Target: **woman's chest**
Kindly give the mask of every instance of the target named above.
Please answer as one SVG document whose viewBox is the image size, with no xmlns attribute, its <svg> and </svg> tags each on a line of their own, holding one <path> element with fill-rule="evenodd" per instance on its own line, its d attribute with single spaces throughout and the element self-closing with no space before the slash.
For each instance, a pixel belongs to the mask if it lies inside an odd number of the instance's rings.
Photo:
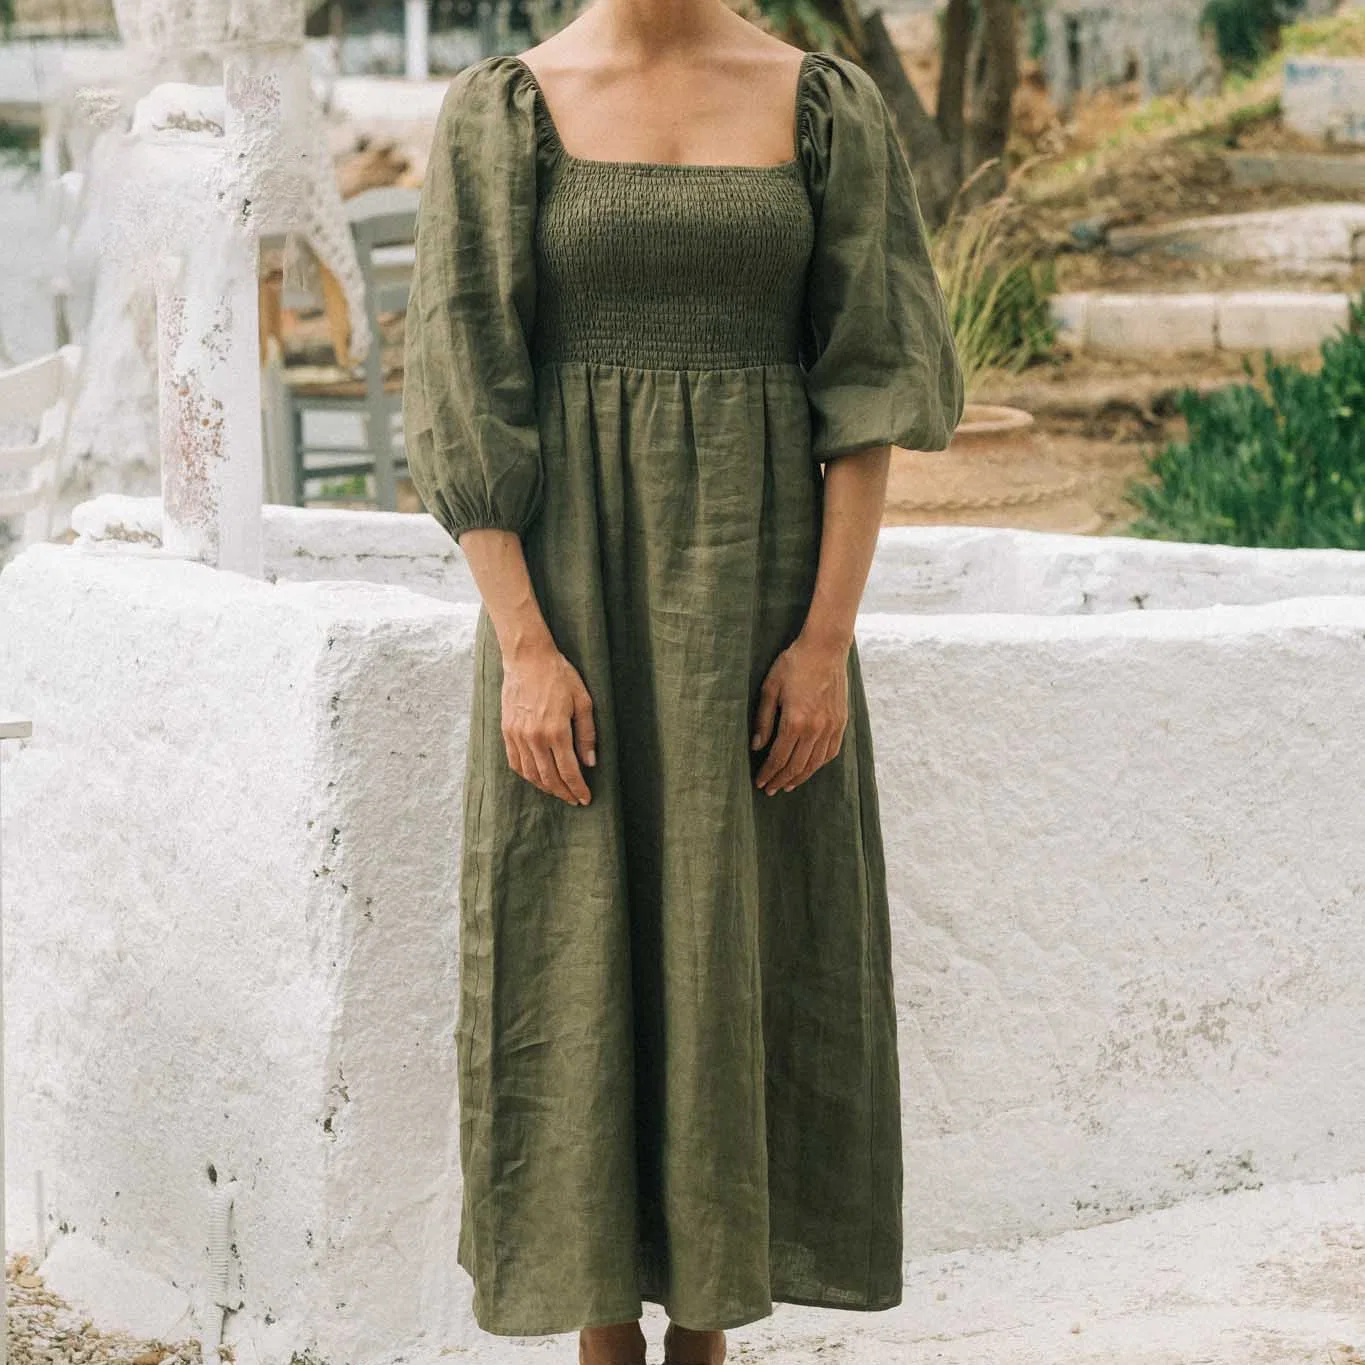
<svg viewBox="0 0 1365 1365">
<path fill-rule="evenodd" d="M 597 332 L 597 340 L 629 340 L 619 333 L 660 332 L 662 344 L 652 349 L 716 364 L 717 338 L 727 338 L 720 350 L 767 360 L 793 356 L 814 237 L 814 218 L 798 163 L 758 167 L 574 161 L 551 168 L 543 178 L 538 202 L 535 245 L 539 304 L 553 350 L 575 353 L 574 332 Z"/>
</svg>

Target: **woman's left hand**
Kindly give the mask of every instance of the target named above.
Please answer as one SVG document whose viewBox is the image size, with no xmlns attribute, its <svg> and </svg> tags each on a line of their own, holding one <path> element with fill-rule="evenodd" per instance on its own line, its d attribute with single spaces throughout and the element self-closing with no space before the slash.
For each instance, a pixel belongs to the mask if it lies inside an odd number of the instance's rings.
<svg viewBox="0 0 1365 1365">
<path fill-rule="evenodd" d="M 847 722 L 847 645 L 823 644 L 799 635 L 775 660 L 762 684 L 751 747 L 760 750 L 772 736 L 774 717 L 778 715 L 776 737 L 756 777 L 756 785 L 770 795 L 779 790 L 790 791 L 838 754 Z"/>
</svg>

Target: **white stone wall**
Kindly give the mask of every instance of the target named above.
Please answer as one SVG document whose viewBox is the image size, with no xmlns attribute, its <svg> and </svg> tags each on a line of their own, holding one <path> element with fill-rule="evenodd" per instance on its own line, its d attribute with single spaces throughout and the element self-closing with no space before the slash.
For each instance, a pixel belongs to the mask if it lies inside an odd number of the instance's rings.
<svg viewBox="0 0 1365 1365">
<path fill-rule="evenodd" d="M 1198 26 L 1203 0 L 1127 0 L 1121 5 L 1099 3 L 1095 0 L 1051 0 L 1045 11 L 1047 43 L 1043 59 L 1050 91 L 1064 107 L 1075 93 L 1118 83 L 1135 73 L 1148 96 L 1182 89 L 1204 89 L 1212 83 L 1217 63 Z"/>
<path fill-rule="evenodd" d="M 1116 536 L 1092 537 L 997 528 L 947 527 L 882 527 L 862 605 L 864 613 L 938 613 L 1086 614 L 1149 609 L 1189 609 L 1221 604 L 1250 605 L 1301 595 L 1365 594 L 1365 554 L 1337 549 L 1298 550 L 1220 546 Z M 264 509 L 264 573 L 270 581 L 357 580 L 401 586 L 447 601 L 478 604 L 478 593 L 462 554 L 433 518 L 408 514 L 267 505 Z M 159 500 L 107 495 L 78 506 L 72 520 L 82 544 L 155 544 L 160 532 Z"/>
<path fill-rule="evenodd" d="M 149 545 L 93 542 L 31 549 L 0 574 L 0 699 L 34 720 L 34 739 L 5 749 L 7 1176 L 14 1244 L 31 1242 L 33 1169 L 46 1171 L 52 1219 L 185 1290 L 188 1311 L 203 1313 L 209 1165 L 242 1183 L 234 1215 L 244 1301 L 226 1329 L 242 1365 L 308 1348 L 337 1363 L 479 1344 L 454 1256 L 460 1191 L 451 1049 L 455 1014 L 459 810 L 474 607 L 385 584 L 257 581 L 165 558 Z M 873 718 L 893 909 L 905 1108 L 907 1256 L 1099 1224 L 1222 1191 L 1365 1171 L 1365 1017 L 1357 1005 L 1365 955 L 1365 805 L 1357 797 L 1365 756 L 1365 554 L 1228 550 L 1005 532 L 908 530 L 885 538 L 858 636 Z M 1242 591 L 1255 605 L 1208 605 Z"/>
<path fill-rule="evenodd" d="M 1286 60 L 1283 75 L 1282 103 L 1284 122 L 1295 132 L 1333 142 L 1365 144 L 1365 58 L 1298 57 Z"/>
<path fill-rule="evenodd" d="M 1365 665 L 1365 600 L 1298 599 L 1266 606 L 1077 617 L 870 618 L 863 627 L 895 914 L 909 1184 L 905 1210 L 911 1247 L 924 1252 L 1105 1221 L 1200 1194 L 1365 1168 L 1365 1070 L 1352 1059 L 1365 1042 L 1354 979 L 1365 965 L 1365 806 L 1353 795 L 1365 749 L 1360 671 Z"/>
<path fill-rule="evenodd" d="M 1047 45 L 1043 60 L 1050 89 L 1058 103 L 1067 104 L 1074 93 L 1121 82 L 1134 74 L 1148 96 L 1183 91 L 1206 93 L 1217 87 L 1221 65 L 1213 35 L 1202 32 L 1200 21 L 1206 0 L 1124 0 L 1118 5 L 1097 0 L 1048 0 L 1045 9 Z M 1306 0 L 1299 12 L 1304 19 L 1331 13 L 1337 0 Z"/>
<path fill-rule="evenodd" d="M 1045 0 L 1041 7 L 1046 38 L 1041 62 L 1054 100 L 1065 107 L 1075 93 L 1115 84 L 1135 76 L 1147 96 L 1184 91 L 1207 93 L 1218 86 L 1221 65 L 1213 37 L 1201 32 L 1200 19 L 1206 0 L 1123 0 L 1119 5 L 1098 0 Z M 1343 0 L 1303 0 L 1297 17 L 1314 18 L 1334 12 Z M 888 12 L 943 8 L 944 0 L 904 0 L 887 8 Z M 1360 0 L 1344 0 L 1347 6 Z"/>
<path fill-rule="evenodd" d="M 0 577 L 0 695 L 36 722 L 32 744 L 5 746 L 4 805 L 8 1178 L 13 1244 L 32 1246 L 34 1169 L 44 1170 L 51 1219 L 182 1288 L 203 1323 L 211 1167 L 241 1182 L 233 1222 L 251 1331 L 236 1338 L 242 1365 L 258 1350 L 281 1362 L 315 1338 L 327 1359 L 368 1360 L 418 1329 L 455 1341 L 466 1327 L 453 1253 L 459 1194 L 452 1068 L 456 989 L 454 867 L 471 641 L 470 610 L 375 584 L 274 586 L 124 546 L 114 553 L 43 546 L 18 558 Z"/>
</svg>

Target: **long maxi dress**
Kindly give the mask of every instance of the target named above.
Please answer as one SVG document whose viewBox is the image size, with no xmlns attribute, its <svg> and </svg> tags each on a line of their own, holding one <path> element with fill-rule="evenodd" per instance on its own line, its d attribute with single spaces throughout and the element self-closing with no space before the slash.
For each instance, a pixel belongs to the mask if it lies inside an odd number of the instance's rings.
<svg viewBox="0 0 1365 1365">
<path fill-rule="evenodd" d="M 518 532 L 549 630 L 592 694 L 598 739 L 587 807 L 541 792 L 509 767 L 500 730 L 501 656 L 486 611 L 479 612 L 462 822 L 457 1059 L 463 1189 L 457 1260 L 473 1276 L 475 1321 L 492 1334 L 545 1334 L 634 1319 L 648 1299 L 687 1328 L 731 1328 L 769 1315 L 774 1301 L 864 1310 L 890 1309 L 902 1296 L 902 1129 L 888 902 L 869 719 L 856 645 L 848 653 L 849 721 L 839 754 L 790 793 L 764 794 L 753 781 L 766 752 L 749 748 L 761 681 L 802 625 L 815 583 L 822 519 L 822 463 L 872 444 L 941 449 L 962 414 L 962 381 L 912 179 L 885 103 L 869 76 L 849 60 L 812 52 L 801 60 L 794 117 L 797 157 L 773 166 L 590 161 L 565 151 L 532 70 L 514 55 L 482 58 L 452 79 L 439 117 L 419 211 L 415 276 L 406 323 L 405 429 L 410 473 L 424 504 L 451 536 L 486 526 Z"/>
</svg>

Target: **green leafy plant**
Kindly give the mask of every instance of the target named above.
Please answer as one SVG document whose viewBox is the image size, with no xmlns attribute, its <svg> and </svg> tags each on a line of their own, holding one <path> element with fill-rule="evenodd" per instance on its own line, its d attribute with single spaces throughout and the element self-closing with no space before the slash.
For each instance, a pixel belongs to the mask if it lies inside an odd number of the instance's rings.
<svg viewBox="0 0 1365 1365">
<path fill-rule="evenodd" d="M 1188 439 L 1168 444 L 1146 462 L 1154 482 L 1133 481 L 1126 491 L 1127 500 L 1142 512 L 1129 533 L 1150 538 L 1250 546 L 1365 548 L 1365 297 L 1351 305 L 1349 328 L 1321 345 L 1322 367 L 1315 373 L 1265 357 L 1265 390 L 1250 381 L 1203 394 L 1184 389 L 1177 402 L 1188 425 Z"/>
<path fill-rule="evenodd" d="M 1002 195 L 973 210 L 957 213 L 932 237 L 932 255 L 944 293 L 968 398 L 982 373 L 991 369 L 1014 371 L 1050 355 L 1057 338 L 1048 300 L 1056 287 L 1051 261 L 1040 261 L 1019 245 L 1012 229 L 1019 205 L 1008 195 Z"/>
<path fill-rule="evenodd" d="M 1046 55 L 1048 48 L 1048 35 L 1046 5 L 1046 0 L 1022 0 L 1021 9 L 1027 35 L 1027 55 L 1034 60 L 1040 60 Z"/>
<path fill-rule="evenodd" d="M 1345 8 L 1336 14 L 1296 23 L 1283 30 L 1280 36 L 1280 51 L 1287 55 L 1365 56 L 1365 11 L 1358 8 Z"/>
<path fill-rule="evenodd" d="M 361 472 L 350 476 L 325 480 L 320 484 L 318 496 L 323 499 L 361 499 L 370 496 L 368 476 Z"/>
<path fill-rule="evenodd" d="M 15 167 L 36 176 L 39 169 L 39 137 L 36 129 L 28 126 L 6 123 L 0 119 L 0 165 Z"/>
<path fill-rule="evenodd" d="M 1277 46 L 1280 32 L 1303 8 L 1304 0 L 1207 0 L 1201 15 L 1201 26 L 1213 33 L 1220 57 L 1229 69 L 1248 72 Z"/>
</svg>

